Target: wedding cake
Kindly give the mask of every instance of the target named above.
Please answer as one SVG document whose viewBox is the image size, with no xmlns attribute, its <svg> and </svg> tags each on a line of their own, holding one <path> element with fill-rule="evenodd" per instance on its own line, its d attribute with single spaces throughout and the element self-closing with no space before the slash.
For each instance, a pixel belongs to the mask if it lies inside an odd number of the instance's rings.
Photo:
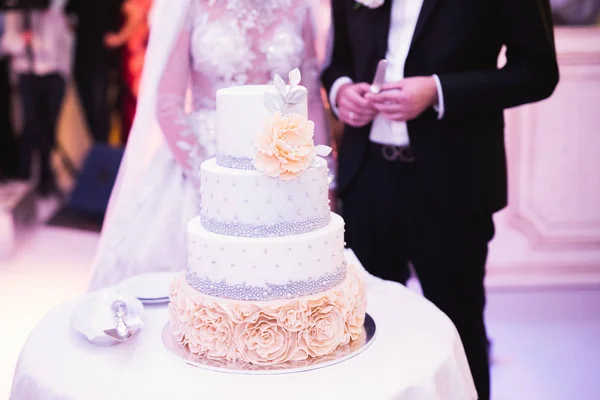
<svg viewBox="0 0 600 400">
<path fill-rule="evenodd" d="M 332 355 L 339 348 L 353 343 L 362 336 L 366 305 L 365 287 L 354 266 L 347 264 L 344 255 L 344 220 L 330 211 L 328 197 L 329 175 L 326 161 L 320 156 L 327 156 L 332 149 L 324 146 L 315 146 L 313 140 L 314 123 L 307 118 L 307 90 L 300 85 L 300 72 L 294 69 L 289 76 L 289 85 L 276 75 L 273 85 L 236 87 L 218 90 L 217 95 L 217 157 L 206 161 L 201 166 L 201 214 L 187 224 L 188 269 L 172 283 L 170 293 L 170 328 L 175 339 L 192 353 L 210 359 L 261 365 L 272 365 L 293 361 L 304 361 Z"/>
</svg>

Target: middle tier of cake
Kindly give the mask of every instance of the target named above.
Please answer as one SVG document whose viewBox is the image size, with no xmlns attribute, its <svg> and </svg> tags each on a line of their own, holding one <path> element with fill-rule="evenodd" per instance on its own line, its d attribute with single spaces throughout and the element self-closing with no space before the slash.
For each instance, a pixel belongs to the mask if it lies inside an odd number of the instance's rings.
<svg viewBox="0 0 600 400">
<path fill-rule="evenodd" d="M 201 187 L 202 207 L 201 213 L 202 225 L 209 231 L 230 236 L 261 237 L 294 235 L 309 232 L 326 226 L 330 221 L 330 210 L 328 196 L 328 172 L 326 160 L 319 158 L 315 159 L 315 164 L 293 181 L 288 182 L 270 177 L 259 171 L 228 168 L 218 165 L 217 160 L 213 158 L 204 162 L 201 167 Z"/>
<path fill-rule="evenodd" d="M 331 222 L 324 227 L 307 233 L 284 237 L 252 238 L 229 236 L 213 233 L 204 228 L 200 217 L 193 218 L 187 227 L 188 261 L 187 278 L 191 286 L 203 293 L 218 297 L 242 300 L 267 300 L 298 297 L 317 293 L 330 289 L 344 280 L 346 273 L 346 264 L 344 256 L 344 221 L 339 215 L 331 213 Z"/>
</svg>

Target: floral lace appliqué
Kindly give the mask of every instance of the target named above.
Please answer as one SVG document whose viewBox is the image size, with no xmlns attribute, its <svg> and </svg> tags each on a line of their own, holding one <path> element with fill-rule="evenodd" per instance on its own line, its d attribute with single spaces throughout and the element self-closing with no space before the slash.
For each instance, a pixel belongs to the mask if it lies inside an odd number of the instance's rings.
<svg viewBox="0 0 600 400">
<path fill-rule="evenodd" d="M 246 34 L 235 19 L 221 19 L 210 21 L 208 14 L 203 14 L 197 17 L 191 40 L 193 63 L 194 69 L 200 71 L 209 76 L 226 82 L 230 85 L 241 85 L 247 82 L 247 71 L 251 69 L 256 58 L 247 40 Z"/>
<path fill-rule="evenodd" d="M 260 49 L 266 59 L 272 74 L 284 75 L 289 71 L 301 65 L 305 45 L 300 33 L 290 24 L 285 23 L 279 26 L 275 31 L 271 40 L 262 43 Z"/>
<path fill-rule="evenodd" d="M 284 9 L 291 9 L 293 4 L 294 0 L 226 0 L 226 5 L 227 9 L 235 12 L 237 17 L 245 28 L 250 29 L 258 29 L 261 33 L 269 26 L 276 22 L 278 18 L 278 12 Z"/>
</svg>

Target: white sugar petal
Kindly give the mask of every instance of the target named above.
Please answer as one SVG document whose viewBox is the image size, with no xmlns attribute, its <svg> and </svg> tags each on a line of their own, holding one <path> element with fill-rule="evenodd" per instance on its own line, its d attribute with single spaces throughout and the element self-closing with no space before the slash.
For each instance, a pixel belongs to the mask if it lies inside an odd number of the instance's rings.
<svg viewBox="0 0 600 400">
<path fill-rule="evenodd" d="M 289 77 L 290 85 L 292 86 L 296 86 L 300 83 L 301 79 L 301 74 L 299 69 L 297 68 L 289 72 Z"/>
<path fill-rule="evenodd" d="M 278 111 L 280 111 L 281 113 L 284 103 L 281 97 L 276 94 L 270 93 L 266 92 L 268 93 L 265 93 L 265 106 L 270 112 L 274 113 Z"/>
<path fill-rule="evenodd" d="M 277 90 L 280 94 L 282 96 L 286 96 L 286 85 L 282 78 L 278 75 L 276 74 L 274 77 L 274 85 Z"/>
<path fill-rule="evenodd" d="M 291 104 L 296 104 L 300 103 L 303 99 L 303 98 L 307 96 L 307 92 L 304 90 L 300 89 L 296 89 L 290 93 L 288 97 L 287 102 Z"/>
<path fill-rule="evenodd" d="M 331 154 L 332 150 L 332 148 L 328 146 L 322 145 L 317 145 L 315 149 L 318 156 L 325 157 L 329 156 Z"/>
</svg>

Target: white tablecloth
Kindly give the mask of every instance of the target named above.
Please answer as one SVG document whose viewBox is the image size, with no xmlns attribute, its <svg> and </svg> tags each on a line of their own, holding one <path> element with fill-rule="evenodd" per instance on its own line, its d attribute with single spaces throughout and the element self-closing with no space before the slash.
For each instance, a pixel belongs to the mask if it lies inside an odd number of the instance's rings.
<svg viewBox="0 0 600 400">
<path fill-rule="evenodd" d="M 377 323 L 377 333 L 373 343 L 366 351 L 345 362 L 321 369 L 301 373 L 278 375 L 237 375 L 210 371 L 187 365 L 166 350 L 161 341 L 161 332 L 167 321 L 167 310 L 165 306 L 146 306 L 144 330 L 129 342 L 111 347 L 96 347 L 70 328 L 70 315 L 74 302 L 62 305 L 49 313 L 32 332 L 20 355 L 11 393 L 11 400 L 44 400 L 195 399 L 323 399 L 468 400 L 477 398 L 462 344 L 455 328 L 448 318 L 430 303 L 399 284 L 368 277 L 369 313 Z"/>
</svg>

